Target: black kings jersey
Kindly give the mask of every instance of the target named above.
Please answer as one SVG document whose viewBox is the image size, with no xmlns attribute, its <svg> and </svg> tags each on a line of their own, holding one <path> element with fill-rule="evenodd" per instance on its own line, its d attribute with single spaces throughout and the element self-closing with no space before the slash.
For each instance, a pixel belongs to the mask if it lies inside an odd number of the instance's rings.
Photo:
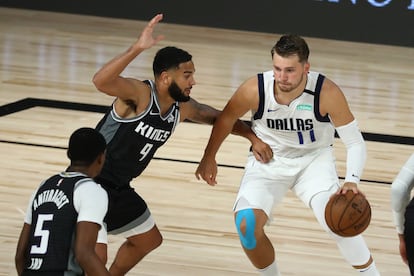
<svg viewBox="0 0 414 276">
<path fill-rule="evenodd" d="M 170 137 L 179 121 L 179 107 L 178 102 L 174 103 L 164 115 L 160 115 L 160 106 L 157 97 L 154 83 L 150 81 L 145 82 L 151 86 L 151 93 L 150 102 L 145 111 L 133 118 L 124 119 L 117 115 L 114 107 L 107 113 L 98 124 L 96 128 L 102 133 L 106 140 L 107 146 L 106 160 L 101 173 L 98 178 L 105 181 L 98 181 L 105 186 L 108 181 L 118 187 L 123 187 L 128 186 L 130 181 L 141 174 L 148 165 L 158 148 L 162 146 Z"/>
<path fill-rule="evenodd" d="M 32 217 L 31 230 L 28 251 L 28 257 L 26 267 L 23 275 L 83 275 L 83 271 L 75 259 L 74 254 L 75 231 L 76 227 L 78 214 L 75 209 L 73 199 L 74 189 L 84 182 L 93 181 L 88 177 L 79 173 L 70 172 L 57 174 L 44 181 L 35 194 L 31 205 Z"/>
</svg>

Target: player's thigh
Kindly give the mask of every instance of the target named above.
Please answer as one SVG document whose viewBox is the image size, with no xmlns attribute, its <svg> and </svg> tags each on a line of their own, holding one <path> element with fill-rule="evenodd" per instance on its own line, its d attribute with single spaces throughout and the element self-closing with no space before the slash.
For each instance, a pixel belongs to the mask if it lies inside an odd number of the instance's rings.
<svg viewBox="0 0 414 276">
<path fill-rule="evenodd" d="M 107 226 L 108 234 L 118 234 L 134 228 L 138 226 L 147 221 L 151 214 L 145 201 L 132 187 L 127 189 L 117 190 L 110 190 L 108 191 L 110 201 L 108 211 L 105 218 L 105 222 Z"/>
<path fill-rule="evenodd" d="M 336 169 L 335 158 L 331 149 L 327 149 L 320 152 L 315 156 L 312 159 L 303 170 L 298 179 L 296 183 L 292 188 L 295 194 L 310 208 L 312 198 L 317 194 L 323 192 L 328 192 L 332 195 L 339 187 L 339 181 Z"/>
<path fill-rule="evenodd" d="M 270 219 L 273 207 L 282 201 L 292 181 L 293 175 L 283 175 L 283 170 L 277 160 L 274 160 L 269 163 L 265 164 L 255 161 L 254 157 L 249 159 L 245 167 L 245 172 L 243 176 L 234 206 L 234 211 L 239 211 L 245 209 L 262 209 Z"/>
</svg>

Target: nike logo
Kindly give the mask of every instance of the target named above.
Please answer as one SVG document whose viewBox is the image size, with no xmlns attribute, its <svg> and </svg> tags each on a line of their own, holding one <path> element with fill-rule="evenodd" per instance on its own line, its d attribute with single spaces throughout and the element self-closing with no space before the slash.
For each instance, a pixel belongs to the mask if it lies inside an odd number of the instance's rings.
<svg viewBox="0 0 414 276">
<path fill-rule="evenodd" d="M 279 109 L 268 109 L 267 112 L 275 112 Z"/>
<path fill-rule="evenodd" d="M 358 179 L 360 179 L 359 176 L 358 176 L 354 174 L 352 174 L 352 177 L 354 177 Z"/>
</svg>

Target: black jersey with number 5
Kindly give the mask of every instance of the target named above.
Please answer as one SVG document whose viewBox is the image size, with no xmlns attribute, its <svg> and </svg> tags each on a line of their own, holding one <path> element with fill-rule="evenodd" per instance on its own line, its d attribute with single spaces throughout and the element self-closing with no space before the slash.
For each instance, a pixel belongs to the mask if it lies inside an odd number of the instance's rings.
<svg viewBox="0 0 414 276">
<path fill-rule="evenodd" d="M 102 133 L 106 140 L 107 144 L 107 151 L 105 163 L 99 178 L 111 183 L 119 187 L 127 187 L 132 179 L 140 175 L 147 166 L 153 157 L 157 149 L 163 145 L 171 135 L 179 121 L 179 107 L 178 102 L 174 103 L 165 114 L 160 114 L 160 106 L 157 97 L 154 83 L 149 80 L 145 82 L 151 86 L 151 92 L 150 103 L 144 112 L 133 118 L 122 118 L 116 114 L 114 108 L 107 112 L 97 126 L 97 129 Z"/>
<path fill-rule="evenodd" d="M 86 181 L 91 181 L 91 179 L 82 174 L 76 173 L 62 173 L 53 176 L 46 180 L 38 189 L 33 199 L 31 207 L 32 215 L 32 224 L 28 250 L 28 257 L 26 267 L 23 275 L 83 275 L 83 271 L 75 259 L 73 251 L 78 213 L 75 209 L 73 198 L 74 190 L 77 186 Z"/>
</svg>

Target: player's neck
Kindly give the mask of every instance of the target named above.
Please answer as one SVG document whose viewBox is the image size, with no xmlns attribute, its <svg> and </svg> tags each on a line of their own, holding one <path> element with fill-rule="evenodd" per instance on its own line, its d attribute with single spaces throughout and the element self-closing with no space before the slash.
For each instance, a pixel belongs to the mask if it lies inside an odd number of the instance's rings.
<svg viewBox="0 0 414 276">
<path fill-rule="evenodd" d="M 84 166 L 80 165 L 70 165 L 66 170 L 66 172 L 76 172 L 84 174 L 88 176 L 90 176 L 90 174 L 89 167 Z"/>
</svg>

